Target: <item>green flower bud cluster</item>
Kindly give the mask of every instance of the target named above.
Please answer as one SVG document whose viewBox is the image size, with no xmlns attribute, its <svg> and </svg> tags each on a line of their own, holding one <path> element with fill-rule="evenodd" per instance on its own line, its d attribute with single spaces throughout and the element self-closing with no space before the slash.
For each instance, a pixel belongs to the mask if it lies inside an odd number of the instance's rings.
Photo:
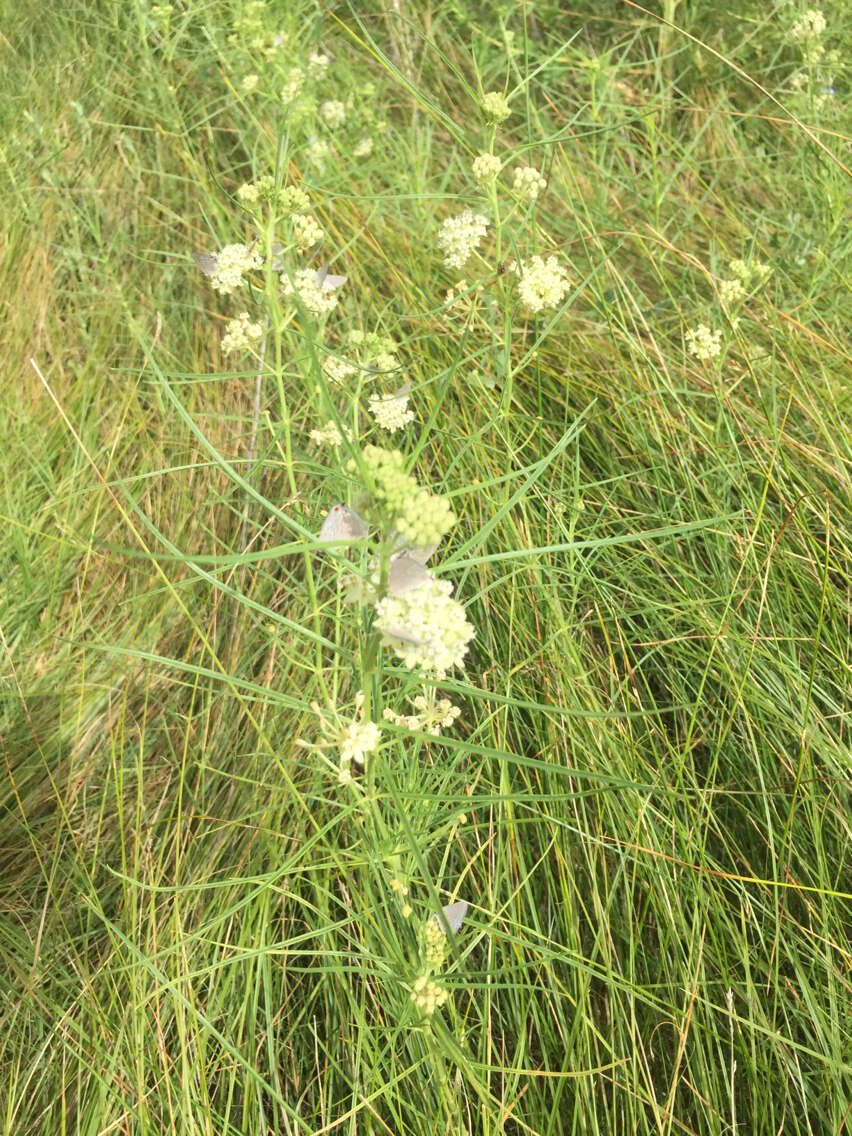
<svg viewBox="0 0 852 1136">
<path fill-rule="evenodd" d="M 510 117 L 512 112 L 507 98 L 501 92 L 489 92 L 482 97 L 480 105 L 487 121 L 493 124 L 500 124 Z"/>
<path fill-rule="evenodd" d="M 281 194 L 280 203 L 282 210 L 292 216 L 293 215 L 307 213 L 310 207 L 310 200 L 306 192 L 295 186 L 289 186 L 282 189 Z"/>
<path fill-rule="evenodd" d="M 347 336 L 347 345 L 355 349 L 360 362 L 365 365 L 373 365 L 383 371 L 392 370 L 400 365 L 395 353 L 397 347 L 392 338 L 373 332 L 364 332 L 359 329 L 352 329 Z"/>
<path fill-rule="evenodd" d="M 380 525 L 389 525 L 409 546 L 422 547 L 438 544 L 455 523 L 456 518 L 445 498 L 433 495 L 418 486 L 416 480 L 403 469 L 403 455 L 398 449 L 392 451 L 367 444 L 363 451 L 363 460 L 367 468 L 372 498 L 367 510 L 367 519 Z M 355 463 L 350 461 L 349 469 L 355 471 Z"/>
<path fill-rule="evenodd" d="M 415 496 L 407 499 L 394 522 L 394 528 L 407 544 L 414 547 L 425 547 L 438 544 L 452 527 L 456 518 L 445 498 L 431 495 L 425 490 L 419 489 Z"/>
<path fill-rule="evenodd" d="M 436 918 L 430 917 L 426 922 L 423 932 L 423 956 L 425 968 L 430 971 L 438 971 L 445 960 L 447 943 L 446 934 Z"/>
<path fill-rule="evenodd" d="M 257 182 L 245 184 L 238 189 L 237 196 L 241 203 L 248 209 L 256 212 L 256 206 L 263 204 L 278 212 L 294 215 L 305 213 L 310 209 L 310 201 L 307 194 L 301 189 L 295 186 L 278 187 L 272 175 L 264 175 Z"/>
</svg>

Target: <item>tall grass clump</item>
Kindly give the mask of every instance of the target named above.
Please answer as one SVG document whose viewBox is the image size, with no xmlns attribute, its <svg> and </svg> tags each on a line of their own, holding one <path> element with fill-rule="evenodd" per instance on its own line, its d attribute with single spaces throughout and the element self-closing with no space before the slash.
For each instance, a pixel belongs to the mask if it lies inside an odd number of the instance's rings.
<svg viewBox="0 0 852 1136">
<path fill-rule="evenodd" d="M 0 0 L 4 411 L 0 852 L 0 1131 L 7 1136 L 354 1134 L 840 1135 L 850 1130 L 850 643 L 849 121 L 842 4 L 583 3 L 315 3 L 310 0 L 75 1 L 31 8 Z"/>
</svg>

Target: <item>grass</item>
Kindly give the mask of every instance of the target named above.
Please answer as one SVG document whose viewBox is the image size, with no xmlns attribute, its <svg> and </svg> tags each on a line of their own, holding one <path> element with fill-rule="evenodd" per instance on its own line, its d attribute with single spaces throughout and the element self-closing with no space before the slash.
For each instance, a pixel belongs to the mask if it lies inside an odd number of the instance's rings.
<svg viewBox="0 0 852 1136">
<path fill-rule="evenodd" d="M 25 7 L 1 0 L 3 420 L 0 863 L 0 1131 L 5 1134 L 297 1134 L 833 1134 L 850 1132 L 850 828 L 848 112 L 840 70 L 844 3 L 827 4 L 822 59 L 789 33 L 800 8 L 738 1 L 724 10 L 684 0 L 655 15 L 632 3 L 375 5 L 179 0 L 168 15 L 139 0 Z M 376 444 L 399 445 L 420 485 L 448 497 L 459 520 L 433 559 L 477 631 L 465 664 L 436 685 L 463 713 L 439 738 L 390 724 L 353 785 L 338 784 L 335 751 L 314 749 L 333 710 L 352 721 L 359 689 L 373 713 L 406 713 L 425 685 L 383 649 L 338 586 L 358 554 L 316 548 L 324 510 L 358 492 L 357 446 L 319 447 L 308 436 L 331 417 Z M 189 255 L 251 237 L 237 187 L 274 172 L 307 190 L 326 237 L 318 257 L 349 278 L 327 321 L 283 305 L 269 272 L 234 297 L 216 295 Z M 417 419 L 399 436 L 370 431 L 365 396 L 392 383 L 365 370 L 334 387 L 320 366 L 354 328 L 394 338 Z M 468 207 L 495 222 L 464 274 L 470 296 L 453 309 L 443 299 L 462 274 L 441 264 L 438 223 Z M 281 103 L 280 88 L 317 51 L 333 58 L 313 97 L 352 102 L 337 134 Z M 571 274 L 564 300 L 534 317 L 519 310 L 511 260 L 555 254 Z M 493 143 L 507 164 L 494 197 L 475 186 L 469 164 L 494 138 L 476 105 L 488 90 L 508 91 L 513 113 Z M 250 355 L 221 355 L 224 322 L 244 307 L 270 322 L 260 384 Z M 427 966 L 424 937 L 431 911 L 460 898 L 471 906 L 441 965 Z M 735 257 L 771 268 L 735 310 L 724 311 L 717 290 Z M 512 201 L 512 167 L 526 163 L 544 171 L 548 187 L 531 209 Z M 419 1015 L 410 995 L 427 970 L 449 997 L 433 1015 Z M 702 322 L 722 333 L 717 359 L 689 355 L 684 333 Z M 312 134 L 332 144 L 323 167 Z"/>
</svg>

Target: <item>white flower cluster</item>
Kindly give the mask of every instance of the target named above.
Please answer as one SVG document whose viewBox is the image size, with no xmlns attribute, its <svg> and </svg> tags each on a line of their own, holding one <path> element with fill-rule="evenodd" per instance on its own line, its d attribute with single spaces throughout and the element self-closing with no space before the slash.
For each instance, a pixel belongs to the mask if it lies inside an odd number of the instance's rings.
<svg viewBox="0 0 852 1136">
<path fill-rule="evenodd" d="M 241 89 L 243 93 L 251 93 L 257 89 L 259 82 L 259 76 L 256 74 L 250 74 L 245 76 L 241 82 Z"/>
<path fill-rule="evenodd" d="M 359 691 L 355 698 L 356 720 L 341 719 L 337 713 L 333 711 L 333 723 L 320 716 L 320 730 L 323 739 L 318 743 L 313 745 L 301 739 L 297 739 L 297 745 L 315 751 L 331 747 L 338 751 L 338 780 L 342 785 L 352 782 L 351 763 L 363 766 L 367 754 L 378 750 L 381 740 L 381 729 L 376 723 L 364 720 L 364 693 Z M 311 707 L 315 714 L 320 715 L 320 707 L 316 702 L 312 702 Z"/>
<path fill-rule="evenodd" d="M 244 276 L 250 271 L 260 267 L 262 263 L 261 257 L 254 249 L 242 244 L 232 244 L 224 247 L 216 256 L 216 265 L 211 277 L 211 283 L 214 289 L 222 294 L 232 294 L 242 285 Z"/>
<path fill-rule="evenodd" d="M 263 325 L 259 322 L 251 322 L 248 312 L 243 311 L 235 318 L 230 320 L 227 325 L 226 332 L 221 341 L 221 350 L 223 354 L 227 354 L 245 350 L 261 339 L 263 335 Z"/>
<path fill-rule="evenodd" d="M 537 313 L 548 307 L 558 307 L 568 290 L 569 282 L 567 271 L 558 261 L 555 256 L 549 256 L 546 261 L 540 256 L 533 256 L 530 261 L 514 266 L 513 271 L 519 274 L 518 291 L 522 307 L 532 313 Z"/>
<path fill-rule="evenodd" d="M 395 527 L 399 536 L 412 547 L 417 548 L 439 543 L 445 533 L 449 531 L 456 519 L 446 498 L 432 495 L 427 490 L 420 488 L 412 495 L 400 503 L 395 521 Z"/>
<path fill-rule="evenodd" d="M 719 282 L 718 291 L 720 300 L 723 306 L 727 308 L 733 307 L 741 301 L 746 295 L 746 290 L 741 279 L 737 278 L 723 279 Z"/>
<path fill-rule="evenodd" d="M 809 9 L 800 16 L 792 26 L 790 34 L 792 39 L 797 42 L 818 38 L 825 30 L 827 25 L 825 17 L 822 12 L 817 9 Z"/>
<path fill-rule="evenodd" d="M 241 14 L 235 21 L 235 33 L 228 36 L 227 41 L 232 48 L 242 49 L 254 56 L 261 56 L 265 61 L 270 61 L 278 55 L 281 47 L 289 39 L 285 33 L 277 34 L 266 30 L 266 23 L 270 17 L 264 0 L 251 0 L 245 6 Z"/>
<path fill-rule="evenodd" d="M 514 171 L 513 190 L 523 205 L 529 205 L 536 201 L 546 186 L 546 179 L 535 169 L 531 167 L 516 167 Z"/>
<path fill-rule="evenodd" d="M 396 431 L 403 428 L 415 418 L 414 411 L 408 407 L 409 399 L 407 393 L 388 396 L 371 395 L 368 400 L 368 410 L 377 426 L 390 431 Z"/>
<path fill-rule="evenodd" d="M 499 92 L 489 92 L 482 97 L 481 106 L 487 120 L 492 123 L 497 124 L 501 123 L 507 119 L 511 114 L 511 109 L 505 96 Z"/>
<path fill-rule="evenodd" d="M 428 1018 L 434 1014 L 435 1010 L 444 1005 L 448 997 L 448 992 L 436 982 L 424 974 L 415 980 L 410 998 L 421 1015 Z"/>
<path fill-rule="evenodd" d="M 292 280 L 288 278 L 282 279 L 281 292 L 284 297 L 296 296 L 308 311 L 316 315 L 328 314 L 337 306 L 339 297 L 337 288 L 326 279 L 319 283 L 317 271 L 309 268 L 295 270 Z"/>
<path fill-rule="evenodd" d="M 305 252 L 323 240 L 325 234 L 313 215 L 312 214 L 292 216 L 292 223 L 297 252 Z"/>
<path fill-rule="evenodd" d="M 431 699 L 421 694 L 413 699 L 413 705 L 416 712 L 410 715 L 398 715 L 389 707 L 382 712 L 385 720 L 413 731 L 420 731 L 438 737 L 442 729 L 452 727 L 462 711 L 451 703 L 449 699 L 435 699 L 432 691 Z"/>
<path fill-rule="evenodd" d="M 256 183 L 243 183 L 238 189 L 236 196 L 243 204 L 254 204 L 259 200 L 261 191 L 261 186 L 260 182 Z M 264 177 L 269 178 L 269 174 Z M 269 180 L 274 182 L 274 178 Z"/>
<path fill-rule="evenodd" d="M 430 578 L 423 584 L 400 595 L 387 595 L 377 603 L 375 625 L 387 643 L 408 669 L 420 667 L 441 677 L 454 665 L 462 665 L 471 639 L 475 637 L 475 630 L 467 620 L 463 606 L 451 598 L 453 587 L 449 581 Z"/>
<path fill-rule="evenodd" d="M 309 436 L 314 443 L 318 445 L 326 445 L 337 446 L 341 445 L 345 436 L 351 442 L 351 432 L 345 426 L 342 432 L 333 420 L 329 420 L 322 428 L 311 430 Z"/>
<path fill-rule="evenodd" d="M 756 260 L 749 264 L 741 259 L 735 259 L 729 262 L 729 269 L 734 277 L 741 281 L 745 287 L 753 286 L 762 284 L 771 273 L 772 269 L 768 264 Z"/>
<path fill-rule="evenodd" d="M 357 373 L 357 368 L 347 361 L 346 359 L 327 356 L 323 362 L 322 366 L 323 372 L 328 380 L 335 385 L 342 385 L 346 379 Z"/>
<path fill-rule="evenodd" d="M 486 153 L 478 155 L 473 161 L 472 168 L 474 180 L 481 186 L 486 186 L 493 182 L 500 170 L 502 165 L 501 161 L 496 156 Z"/>
<path fill-rule="evenodd" d="M 314 51 L 309 55 L 308 68 L 310 74 L 313 79 L 321 79 L 325 74 L 330 64 L 330 59 L 327 54 Z"/>
<path fill-rule="evenodd" d="M 301 93 L 304 86 L 305 78 L 305 73 L 301 68 L 295 67 L 289 71 L 284 85 L 281 91 L 281 99 L 285 104 L 289 104 L 295 101 Z"/>
<path fill-rule="evenodd" d="M 354 761 L 358 764 L 364 764 L 366 754 L 375 751 L 380 744 L 381 734 L 380 728 L 374 722 L 352 722 L 340 729 L 335 740 L 342 764 Z"/>
<path fill-rule="evenodd" d="M 708 325 L 700 324 L 695 327 L 686 331 L 687 348 L 692 355 L 703 361 L 707 361 L 718 356 L 721 352 L 721 330 L 712 331 Z"/>
<path fill-rule="evenodd" d="M 387 372 L 395 370 L 400 366 L 398 359 L 390 352 L 379 352 L 373 358 L 372 365 L 375 370 L 381 372 Z"/>
<path fill-rule="evenodd" d="M 353 150 L 353 156 L 357 159 L 369 157 L 373 153 L 374 144 L 373 139 L 368 136 L 363 136 L 355 146 Z"/>
<path fill-rule="evenodd" d="M 399 368 L 401 364 L 395 353 L 396 346 L 392 338 L 372 332 L 365 332 L 360 329 L 351 329 L 347 336 L 347 344 L 354 349 L 362 366 L 369 367 L 371 371 L 380 372 L 390 372 Z"/>
<path fill-rule="evenodd" d="M 308 159 L 312 163 L 321 171 L 324 167 L 327 159 L 331 153 L 331 147 L 326 140 L 316 138 L 312 138 L 309 143 L 306 152 Z"/>
<path fill-rule="evenodd" d="M 447 219 L 442 223 L 438 238 L 438 243 L 444 255 L 444 263 L 448 267 L 461 269 L 476 249 L 486 232 L 488 223 L 485 217 L 474 213 L 468 209 L 455 217 Z"/>
<path fill-rule="evenodd" d="M 338 100 L 327 100 L 320 105 L 318 113 L 320 117 L 330 129 L 336 129 L 342 126 L 345 121 L 346 116 L 344 103 Z"/>
</svg>

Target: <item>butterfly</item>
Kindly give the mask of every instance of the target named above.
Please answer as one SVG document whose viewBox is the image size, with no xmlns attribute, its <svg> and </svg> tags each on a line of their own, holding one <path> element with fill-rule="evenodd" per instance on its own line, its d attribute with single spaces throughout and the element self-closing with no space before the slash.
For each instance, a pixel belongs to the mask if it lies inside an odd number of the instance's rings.
<svg viewBox="0 0 852 1136">
<path fill-rule="evenodd" d="M 344 504 L 336 504 L 329 510 L 320 530 L 319 537 L 320 541 L 334 541 L 359 540 L 364 538 L 367 534 L 367 526 L 355 510 Z"/>
<path fill-rule="evenodd" d="M 416 554 L 416 549 L 402 551 L 393 555 L 389 564 L 388 590 L 391 595 L 402 595 L 419 587 L 426 583 L 432 577 Z"/>
<path fill-rule="evenodd" d="M 459 900 L 442 908 L 442 914 L 443 918 L 453 935 L 458 933 L 468 910 L 469 906 L 468 902 L 463 900 Z M 444 930 L 442 919 L 437 914 L 433 916 Z"/>
<path fill-rule="evenodd" d="M 193 253 L 192 256 L 198 268 L 206 275 L 211 277 L 215 274 L 218 263 L 218 257 L 216 254 L 198 253 Z"/>
<path fill-rule="evenodd" d="M 346 283 L 347 277 L 329 273 L 329 264 L 325 264 L 316 272 L 316 284 L 324 291 L 333 291 L 339 289 Z"/>
</svg>

